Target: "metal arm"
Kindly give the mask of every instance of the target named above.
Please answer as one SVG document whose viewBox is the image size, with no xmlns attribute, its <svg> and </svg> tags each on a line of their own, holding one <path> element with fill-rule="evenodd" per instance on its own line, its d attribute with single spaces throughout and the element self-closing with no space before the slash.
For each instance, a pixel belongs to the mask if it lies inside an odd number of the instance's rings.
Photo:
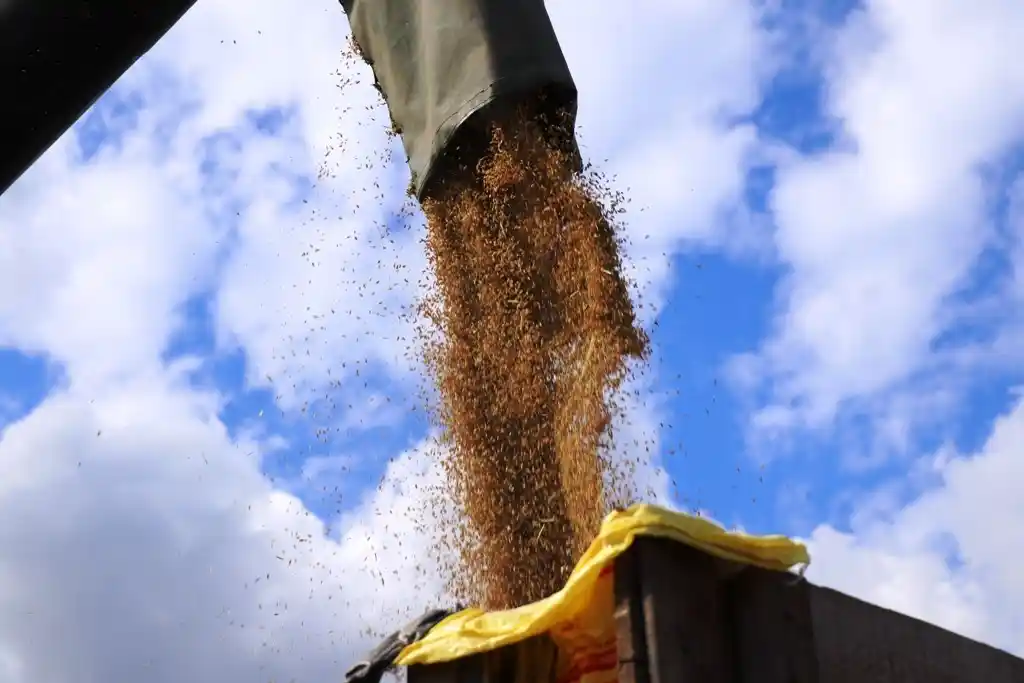
<svg viewBox="0 0 1024 683">
<path fill-rule="evenodd" d="M 196 0 L 0 0 L 0 172 L 0 195 L 4 192 L 138 59 L 144 54 L 186 13 Z"/>
</svg>

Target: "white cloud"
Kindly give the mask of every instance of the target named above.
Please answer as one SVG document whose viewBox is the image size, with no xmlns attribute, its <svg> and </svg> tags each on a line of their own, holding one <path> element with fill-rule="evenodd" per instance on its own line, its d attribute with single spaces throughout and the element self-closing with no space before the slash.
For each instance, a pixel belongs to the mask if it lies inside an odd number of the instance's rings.
<svg viewBox="0 0 1024 683">
<path fill-rule="evenodd" d="M 629 273 L 638 285 L 648 321 L 663 304 L 671 282 L 670 257 L 691 245 L 747 249 L 759 245 L 758 228 L 742 210 L 746 172 L 761 152 L 753 126 L 735 124 L 732 120 L 756 109 L 776 62 L 770 35 L 759 26 L 761 15 L 752 3 L 741 0 L 646 1 L 631 4 L 627 20 L 619 6 L 583 1 L 550 3 L 548 8 L 580 92 L 580 126 L 586 156 L 616 178 L 616 186 L 628 188 L 627 239 L 631 243 Z"/>
<path fill-rule="evenodd" d="M 932 343 L 959 321 L 948 306 L 950 296 L 967 283 L 976 260 L 995 235 L 980 166 L 997 161 L 1024 135 L 1024 76 L 1012 65 L 1018 36 L 1024 28 L 1024 5 L 996 0 L 974 3 L 873 0 L 851 14 L 826 50 L 827 110 L 841 128 L 841 140 L 835 150 L 795 160 L 781 167 L 771 203 L 777 222 L 776 247 L 789 272 L 780 291 L 775 333 L 760 349 L 757 359 L 759 378 L 769 391 L 763 419 L 777 426 L 829 426 L 844 405 L 900 392 L 916 376 L 953 363 L 948 351 L 934 352 Z"/>
<path fill-rule="evenodd" d="M 1009 237 L 1009 246 L 1013 271 L 1011 295 L 1011 301 L 1016 304 L 1024 303 L 1024 174 L 1016 179 L 1009 192 L 1009 202 L 1007 222 Z"/>
<path fill-rule="evenodd" d="M 665 132 L 673 130 L 681 119 L 705 124 L 707 134 L 722 132 L 709 124 L 724 124 L 724 117 L 748 112 L 760 102 L 763 77 L 770 75 L 765 52 L 769 48 L 767 36 L 758 26 L 759 14 L 751 4 L 739 1 L 687 0 L 683 2 L 644 0 L 632 6 L 628 18 L 611 3 L 589 3 L 581 1 L 552 4 L 548 9 L 580 92 L 580 121 L 588 144 L 598 145 L 597 159 L 632 146 L 639 139 L 652 139 Z M 676 164 L 689 164 L 686 154 L 672 157 Z"/>
<path fill-rule="evenodd" d="M 238 345 L 246 352 L 253 384 L 266 384 L 269 376 L 283 405 L 292 408 L 334 382 L 352 378 L 359 363 L 379 363 L 401 376 L 413 363 L 405 356 L 412 328 L 404 318 L 425 265 L 415 231 L 382 236 L 396 227 L 394 215 L 401 205 L 400 175 L 388 162 L 395 145 L 385 137 L 385 117 L 366 66 L 342 56 L 348 33 L 338 3 L 322 0 L 298 13 L 285 4 L 268 2 L 244 9 L 232 3 L 202 2 L 154 57 L 172 61 L 203 94 L 203 109 L 192 123 L 197 134 L 235 126 L 246 109 L 293 107 L 296 113 L 288 123 L 288 135 L 268 140 L 245 139 L 233 162 L 241 174 L 228 189 L 245 207 L 239 214 L 237 242 L 226 263 L 217 296 L 216 317 L 222 342 Z M 305 204 L 295 208 L 286 202 L 293 188 L 286 182 L 295 176 L 317 181 Z"/>
<path fill-rule="evenodd" d="M 1009 413 L 997 420 L 986 443 L 975 455 L 941 453 L 922 462 L 919 477 L 927 482 L 923 491 L 907 491 L 903 485 L 904 503 L 861 508 L 848 533 L 822 524 L 810 536 L 813 565 L 808 578 L 898 611 L 903 612 L 1019 654 L 1024 654 L 1024 577 L 1018 568 L 1024 553 L 1024 508 L 1017 484 L 1024 478 L 1024 458 L 1020 457 L 1024 436 L 1024 402 L 1019 402 Z"/>
<path fill-rule="evenodd" d="M 194 198 L 195 184 L 172 177 L 154 159 L 145 139 L 136 138 L 124 154 L 82 167 L 67 161 L 71 141 L 67 137 L 2 198 L 0 217 L 0 344 L 53 355 L 79 381 L 101 383 L 154 366 L 177 323 L 176 308 L 189 296 L 207 285 L 220 232 L 206 221 Z"/>
<path fill-rule="evenodd" d="M 0 561 L 0 594 L 6 607 L 0 619 L 0 636 L 7 668 L 3 681 L 195 680 L 200 681 L 287 680 L 307 681 L 336 679 L 369 642 L 365 630 L 387 630 L 440 596 L 437 571 L 428 565 L 415 572 L 431 541 L 410 523 L 424 499 L 417 489 L 438 476 L 420 447 L 392 463 L 380 489 L 340 521 L 341 541 L 325 537 L 323 522 L 308 512 L 300 501 L 272 488 L 259 471 L 253 444 L 231 442 L 215 414 L 217 397 L 200 395 L 164 379 L 132 382 L 102 396 L 62 392 L 52 396 L 30 416 L 6 429 L 0 442 L 0 535 L 6 549 Z"/>
</svg>

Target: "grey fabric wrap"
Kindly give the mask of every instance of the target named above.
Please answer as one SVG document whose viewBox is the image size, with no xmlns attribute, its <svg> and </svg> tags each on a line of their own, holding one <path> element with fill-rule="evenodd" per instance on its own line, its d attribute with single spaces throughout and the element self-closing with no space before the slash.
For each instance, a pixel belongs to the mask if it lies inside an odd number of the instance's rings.
<svg viewBox="0 0 1024 683">
<path fill-rule="evenodd" d="M 371 66 L 396 128 L 402 137 L 412 175 L 413 190 L 421 198 L 458 133 L 472 116 L 494 102 L 526 100 L 540 94 L 574 124 L 576 108 L 576 88 L 542 0 L 341 0 L 356 43 Z"/>
<path fill-rule="evenodd" d="M 379 683 L 387 670 L 392 667 L 395 660 L 405 647 L 422 639 L 435 626 L 448 616 L 455 612 L 451 610 L 431 609 L 401 629 L 386 638 L 361 661 L 347 671 L 344 679 L 345 683 Z"/>
</svg>

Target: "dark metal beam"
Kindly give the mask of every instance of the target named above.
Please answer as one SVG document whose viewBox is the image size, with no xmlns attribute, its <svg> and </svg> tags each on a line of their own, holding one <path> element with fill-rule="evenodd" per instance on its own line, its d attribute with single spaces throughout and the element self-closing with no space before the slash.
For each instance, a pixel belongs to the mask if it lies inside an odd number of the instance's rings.
<svg viewBox="0 0 1024 683">
<path fill-rule="evenodd" d="M 138 59 L 143 55 L 186 13 L 196 0 L 0 0 L 0 172 L 0 195 L 5 191 Z"/>
</svg>

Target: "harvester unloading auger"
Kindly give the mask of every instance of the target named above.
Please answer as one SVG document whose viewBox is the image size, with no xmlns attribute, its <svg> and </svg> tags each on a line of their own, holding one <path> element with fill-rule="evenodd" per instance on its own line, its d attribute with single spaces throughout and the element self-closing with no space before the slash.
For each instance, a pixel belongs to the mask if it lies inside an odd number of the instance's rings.
<svg viewBox="0 0 1024 683">
<path fill-rule="evenodd" d="M 448 0 L 425 3 L 418 0 L 342 0 L 356 43 L 373 71 L 397 131 L 401 134 L 408 157 L 414 190 L 422 199 L 453 164 L 471 163 L 489 138 L 488 123 L 519 105 L 535 108 L 539 119 L 545 121 L 550 135 L 561 145 L 576 150 L 572 132 L 578 94 L 542 0 Z"/>
<path fill-rule="evenodd" d="M 471 129 L 486 130 L 486 112 L 514 103 L 536 102 L 553 116 L 574 118 L 577 92 L 542 0 L 432 0 L 342 0 L 354 37 L 372 68 L 406 148 L 416 193 L 422 198 L 465 135 L 469 145 Z M 4 93 L 4 123 L 0 137 L 0 195 L 4 192 L 135 62 L 150 49 L 196 2 L 192 0 L 1 0 L 0 5 L 0 84 Z M 560 126 L 558 135 L 571 135 L 572 127 Z"/>
</svg>

